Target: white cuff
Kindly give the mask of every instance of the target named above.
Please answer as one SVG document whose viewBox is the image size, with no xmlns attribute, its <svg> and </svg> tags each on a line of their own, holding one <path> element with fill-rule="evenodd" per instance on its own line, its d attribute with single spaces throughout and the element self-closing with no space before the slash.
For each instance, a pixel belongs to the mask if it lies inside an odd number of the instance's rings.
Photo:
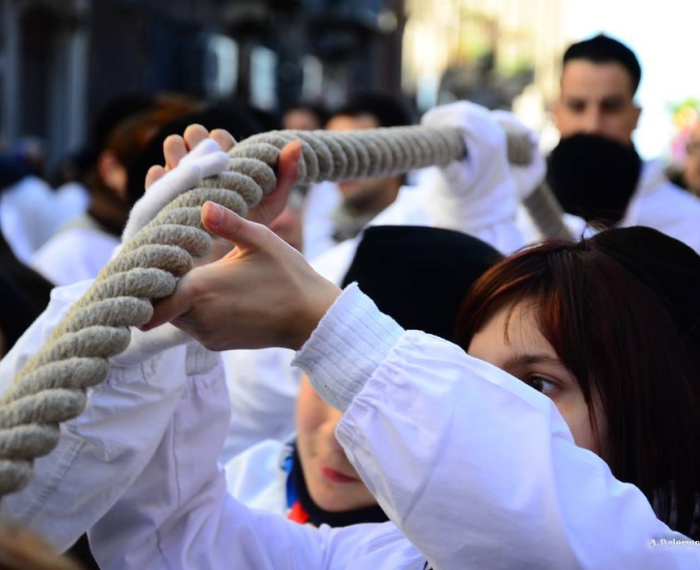
<svg viewBox="0 0 700 570">
<path fill-rule="evenodd" d="M 357 284 L 353 283 L 345 289 L 323 318 L 308 340 L 297 354 L 292 364 L 299 367 L 308 375 L 315 390 L 327 403 L 344 412 L 377 368 L 384 360 L 404 331 L 392 318 L 380 312 L 371 299 L 361 292 Z"/>
</svg>

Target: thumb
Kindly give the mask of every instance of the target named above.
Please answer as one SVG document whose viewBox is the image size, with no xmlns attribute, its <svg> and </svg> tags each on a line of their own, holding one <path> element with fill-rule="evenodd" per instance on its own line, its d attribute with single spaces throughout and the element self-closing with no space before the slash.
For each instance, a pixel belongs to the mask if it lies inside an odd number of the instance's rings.
<svg viewBox="0 0 700 570">
<path fill-rule="evenodd" d="M 247 251 L 264 249 L 269 240 L 270 231 L 263 225 L 249 221 L 230 210 L 218 204 L 208 201 L 202 206 L 201 219 L 205 228 L 214 235 L 221 237 L 233 243 L 241 251 Z"/>
<path fill-rule="evenodd" d="M 155 328 L 165 323 L 170 322 L 187 312 L 192 308 L 191 295 L 187 287 L 189 275 L 185 275 L 179 282 L 173 294 L 168 297 L 155 302 L 153 306 L 154 311 L 150 320 L 138 329 L 145 332 Z"/>
</svg>

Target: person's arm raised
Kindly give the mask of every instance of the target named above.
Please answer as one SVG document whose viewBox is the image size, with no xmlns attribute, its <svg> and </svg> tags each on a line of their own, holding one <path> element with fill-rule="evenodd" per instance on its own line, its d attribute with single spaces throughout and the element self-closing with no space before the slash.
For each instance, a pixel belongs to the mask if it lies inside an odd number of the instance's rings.
<svg viewBox="0 0 700 570">
<path fill-rule="evenodd" d="M 148 330 L 169 321 L 187 332 L 211 350 L 247 348 L 281 347 L 299 349 L 309 337 L 322 317 L 340 294 L 340 289 L 313 271 L 301 254 L 284 242 L 265 226 L 244 219 L 227 209 L 209 202 L 202 207 L 202 222 L 211 233 L 231 241 L 236 247 L 222 259 L 214 263 L 194 269 L 182 278 L 172 296 L 156 304 L 153 318 L 141 330 Z"/>
</svg>

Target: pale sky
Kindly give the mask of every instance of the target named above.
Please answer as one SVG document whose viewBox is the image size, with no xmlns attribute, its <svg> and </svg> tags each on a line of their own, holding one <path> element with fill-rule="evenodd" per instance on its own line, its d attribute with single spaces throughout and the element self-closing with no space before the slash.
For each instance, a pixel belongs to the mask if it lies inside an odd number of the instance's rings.
<svg viewBox="0 0 700 570">
<path fill-rule="evenodd" d="M 692 96 L 700 98 L 700 0 L 569 0 L 569 9 L 566 33 L 573 40 L 583 38 L 603 31 L 627 44 L 637 54 L 642 66 L 642 81 L 637 97 L 643 111 L 636 137 L 636 144 L 641 155 L 646 158 L 666 155 L 673 130 L 669 105 Z"/>
</svg>

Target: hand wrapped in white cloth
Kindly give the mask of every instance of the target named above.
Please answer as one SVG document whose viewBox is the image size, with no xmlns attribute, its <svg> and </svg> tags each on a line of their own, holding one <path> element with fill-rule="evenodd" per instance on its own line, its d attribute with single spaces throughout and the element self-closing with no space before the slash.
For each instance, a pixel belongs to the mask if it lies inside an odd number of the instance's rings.
<svg viewBox="0 0 700 570">
<path fill-rule="evenodd" d="M 169 203 L 179 195 L 197 186 L 204 178 L 216 175 L 226 170 L 230 160 L 226 152 L 235 145 L 235 139 L 226 131 L 217 129 L 210 132 L 200 125 L 190 125 L 181 136 L 174 135 L 165 139 L 163 148 L 166 166 L 154 166 L 149 170 L 146 180 L 147 193 L 135 204 L 122 237 L 122 243 L 127 242 L 147 224 Z M 291 142 L 282 149 L 277 168 L 277 185 L 273 192 L 263 198 L 259 205 L 248 212 L 251 218 L 264 223 L 269 223 L 284 209 L 289 193 L 297 178 L 301 147 L 298 142 Z M 126 351 L 111 359 L 112 363 L 125 366 L 145 359 L 168 348 L 186 343 L 193 339 L 186 333 L 168 324 L 146 334 L 136 330 L 132 331 L 132 339 Z M 196 261 L 195 266 L 205 265 L 217 260 L 230 251 L 232 244 L 226 240 L 214 239 L 212 250 L 207 256 Z"/>
<path fill-rule="evenodd" d="M 194 149 L 183 157 L 175 167 L 150 186 L 142 198 L 136 203 L 131 211 L 127 224 L 122 235 L 122 242 L 125 243 L 134 237 L 137 232 L 147 224 L 169 203 L 179 195 L 197 186 L 204 178 L 216 175 L 226 170 L 230 159 L 215 140 L 207 138 L 198 143 Z"/>
<path fill-rule="evenodd" d="M 422 124 L 434 127 L 439 126 L 462 127 L 467 150 L 465 159 L 435 170 L 426 187 L 426 208 L 436 226 L 474 233 L 482 229 L 514 218 L 518 201 L 514 182 L 511 177 L 507 159 L 506 138 L 503 130 L 485 107 L 468 102 L 457 102 L 430 110 L 423 116 Z"/>
<path fill-rule="evenodd" d="M 546 162 L 538 147 L 538 135 L 526 126 L 512 113 L 505 111 L 498 110 L 491 112 L 492 116 L 507 134 L 511 134 L 529 141 L 531 153 L 531 162 L 527 164 L 520 164 L 510 163 L 510 173 L 514 180 L 520 201 L 525 199 L 544 181 L 546 173 Z"/>
<path fill-rule="evenodd" d="M 233 137 L 222 131 L 218 132 L 217 140 L 210 138 L 207 130 L 198 125 L 193 125 L 185 131 L 184 137 L 169 137 L 164 143 L 165 167 L 157 166 L 151 169 L 146 180 L 147 193 L 134 205 L 122 236 L 122 243 L 129 241 L 169 203 L 179 195 L 197 186 L 204 178 L 216 175 L 226 170 L 230 159 L 221 148 L 230 149 L 235 143 Z M 193 341 L 191 336 L 169 323 L 146 334 L 133 328 L 130 344 L 124 352 L 110 359 L 112 363 L 118 366 L 127 366 L 143 361 L 166 349 Z"/>
</svg>

